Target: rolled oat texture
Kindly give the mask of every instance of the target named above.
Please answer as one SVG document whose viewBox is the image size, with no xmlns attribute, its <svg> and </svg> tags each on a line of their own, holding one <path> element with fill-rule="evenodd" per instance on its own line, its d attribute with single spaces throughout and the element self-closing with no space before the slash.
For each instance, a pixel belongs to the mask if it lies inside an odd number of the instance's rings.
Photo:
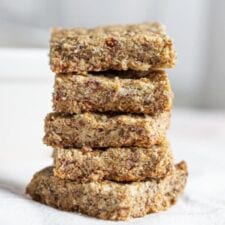
<svg viewBox="0 0 225 225">
<path fill-rule="evenodd" d="M 63 210 L 80 212 L 98 218 L 110 220 L 126 220 L 135 217 L 140 217 L 150 213 L 162 211 L 167 209 L 176 202 L 185 187 L 187 176 L 187 170 L 185 162 L 178 163 L 174 172 L 163 179 L 157 179 L 143 182 L 123 183 L 118 183 L 110 181 L 82 183 L 75 182 L 58 178 L 53 175 L 53 168 L 49 167 L 35 174 L 32 180 L 25 191 L 35 200 L 56 208 Z"/>
<path fill-rule="evenodd" d="M 167 141 L 164 141 L 162 144 L 153 146 L 148 148 L 133 147 L 121 148 L 109 148 L 102 150 L 88 148 L 76 149 L 69 149 L 57 148 L 54 152 L 54 175 L 62 179 L 66 179 L 85 182 L 107 180 L 112 180 L 121 182 L 130 181 L 139 181 L 154 178 L 162 178 L 164 177 L 173 171 L 173 159 L 171 150 Z"/>
<path fill-rule="evenodd" d="M 79 148 L 86 146 L 93 148 L 122 147 L 127 146 L 148 147 L 152 145 L 161 143 L 165 138 L 170 119 L 170 113 L 166 112 L 167 113 L 162 113 L 156 116 L 138 115 L 117 115 L 101 114 L 87 113 L 71 115 L 67 115 L 58 113 L 52 113 L 48 114 L 45 120 L 45 130 L 44 143 L 52 147 L 71 148 Z"/>
<path fill-rule="evenodd" d="M 140 72 L 132 71 L 118 72 L 114 71 L 112 72 L 107 72 L 95 74 L 88 74 L 88 76 L 69 74 L 58 74 L 55 78 L 55 82 L 53 98 L 53 107 L 56 112 L 72 113 L 93 112 L 110 112 L 133 113 L 143 113 L 153 115 L 167 111 L 170 111 L 172 106 L 173 93 L 172 93 L 168 77 L 164 71 L 158 71 Z"/>
<path fill-rule="evenodd" d="M 52 71 L 56 73 L 68 73 L 72 72 L 85 74 L 89 71 L 123 70 L 146 71 L 150 69 L 171 68 L 175 66 L 176 56 L 171 38 L 166 34 L 164 26 L 158 23 L 143 23 L 145 24 L 111 26 L 99 27 L 92 29 L 85 29 L 81 28 L 73 29 L 67 29 L 55 28 L 52 32 L 50 44 L 50 63 Z"/>
</svg>

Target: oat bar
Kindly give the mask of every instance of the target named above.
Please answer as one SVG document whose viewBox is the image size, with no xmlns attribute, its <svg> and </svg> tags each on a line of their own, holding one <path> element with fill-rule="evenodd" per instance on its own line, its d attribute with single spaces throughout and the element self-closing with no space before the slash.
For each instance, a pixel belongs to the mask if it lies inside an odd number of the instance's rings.
<svg viewBox="0 0 225 225">
<path fill-rule="evenodd" d="M 78 29 L 65 29 L 57 28 L 53 29 L 50 42 L 50 63 L 52 71 L 56 73 L 68 73 L 72 72 L 81 73 L 85 73 L 89 71 L 122 70 L 126 70 L 130 69 L 140 71 L 145 71 L 150 69 L 169 68 L 174 67 L 176 58 L 176 56 L 171 38 L 166 35 L 164 26 L 158 23 L 150 23 L 130 25 L 107 26 L 90 29 L 76 28 Z"/>
<path fill-rule="evenodd" d="M 169 125 L 170 118 L 170 113 L 162 113 L 156 116 L 138 115 L 117 115 L 101 114 L 87 113 L 71 115 L 67 115 L 58 113 L 49 113 L 45 120 L 45 132 L 44 143 L 53 147 L 57 147 L 72 148 L 72 147 L 79 148 L 86 146 L 97 148 L 132 146 L 147 147 L 162 142 L 165 138 L 166 131 Z"/>
<path fill-rule="evenodd" d="M 186 183 L 187 175 L 187 170 L 185 162 L 181 162 L 180 164 L 176 165 L 176 169 L 173 174 L 169 175 L 163 179 L 158 179 L 144 182 L 122 183 L 118 183 L 110 181 L 99 182 L 81 183 L 61 179 L 57 177 L 53 176 L 53 170 L 51 166 L 35 174 L 32 180 L 25 191 L 35 200 L 48 205 L 62 210 L 71 211 L 77 211 L 97 218 L 112 220 L 126 220 L 135 217 L 140 217 L 146 215 L 146 214 L 165 210 L 175 203 L 180 194 L 182 193 Z"/>
<path fill-rule="evenodd" d="M 54 152 L 54 175 L 62 179 L 81 180 L 82 182 L 106 180 L 123 181 L 137 181 L 146 180 L 152 178 L 162 178 L 173 171 L 173 157 L 168 142 L 165 140 L 162 144 L 153 146 L 148 148 L 133 147 L 125 148 L 109 148 L 105 150 L 94 150 L 90 148 L 76 149 L 69 149 L 57 148 Z"/>
<path fill-rule="evenodd" d="M 118 72 L 105 72 L 97 75 L 87 74 L 89 76 L 60 74 L 56 76 L 53 98 L 53 107 L 56 112 L 72 113 L 91 112 L 118 112 L 139 113 L 143 113 L 152 115 L 166 111 L 170 111 L 172 106 L 172 99 L 173 95 L 170 86 L 168 78 L 164 71 L 155 71 L 143 73 L 134 71 Z"/>
</svg>

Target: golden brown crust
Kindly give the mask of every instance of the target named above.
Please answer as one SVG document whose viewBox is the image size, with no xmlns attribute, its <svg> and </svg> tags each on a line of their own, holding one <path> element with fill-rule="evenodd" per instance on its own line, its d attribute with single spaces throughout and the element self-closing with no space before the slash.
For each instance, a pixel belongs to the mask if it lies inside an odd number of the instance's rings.
<svg viewBox="0 0 225 225">
<path fill-rule="evenodd" d="M 72 72 L 81 73 L 85 73 L 88 71 L 103 71 L 112 69 L 115 70 L 126 70 L 130 69 L 140 71 L 145 71 L 149 69 L 169 68 L 174 67 L 176 58 L 172 40 L 166 35 L 164 27 L 158 23 L 143 23 L 145 24 L 111 26 L 99 27 L 92 29 L 84 29 L 80 28 L 74 29 L 63 29 L 57 28 L 53 30 L 50 43 L 50 61 L 51 69 L 56 73 L 68 73 Z"/>
<path fill-rule="evenodd" d="M 124 183 L 118 183 L 110 181 L 99 182 L 81 183 L 60 179 L 57 177 L 53 176 L 52 167 L 49 167 L 35 174 L 32 180 L 25 191 L 35 200 L 59 209 L 69 211 L 77 211 L 96 217 L 103 219 L 116 220 L 126 220 L 135 217 L 140 217 L 150 213 L 165 210 L 175 203 L 180 194 L 182 193 L 186 183 L 187 175 L 187 170 L 185 162 L 182 162 L 176 166 L 176 169 L 173 174 L 169 175 L 163 179 L 159 179 L 142 182 Z"/>
<path fill-rule="evenodd" d="M 170 117 L 170 113 L 166 112 L 156 116 L 138 115 L 118 115 L 100 114 L 88 113 L 72 115 L 53 113 L 48 114 L 45 120 L 45 132 L 44 143 L 53 147 L 72 148 L 72 147 L 79 148 L 86 146 L 94 148 L 103 147 L 116 147 L 129 146 L 148 147 L 152 145 L 160 143 L 165 139 L 166 131 L 169 125 Z"/>
<path fill-rule="evenodd" d="M 54 175 L 62 179 L 79 180 L 83 182 L 107 180 L 122 181 L 139 181 L 154 178 L 162 178 L 173 171 L 173 157 L 168 142 L 164 140 L 164 143 L 147 148 L 130 147 L 128 148 L 109 148 L 105 150 L 89 149 L 67 149 L 57 148 L 54 152 Z"/>
<path fill-rule="evenodd" d="M 152 71 L 144 73 L 132 71 L 121 72 L 117 72 L 106 72 L 98 74 L 89 74 L 86 76 L 70 74 L 58 74 L 55 79 L 55 84 L 53 98 L 53 107 L 56 112 L 72 113 L 93 112 L 115 112 L 138 113 L 143 113 L 152 115 L 166 111 L 170 111 L 172 106 L 172 101 L 173 95 L 170 86 L 169 79 L 164 71 Z"/>
</svg>

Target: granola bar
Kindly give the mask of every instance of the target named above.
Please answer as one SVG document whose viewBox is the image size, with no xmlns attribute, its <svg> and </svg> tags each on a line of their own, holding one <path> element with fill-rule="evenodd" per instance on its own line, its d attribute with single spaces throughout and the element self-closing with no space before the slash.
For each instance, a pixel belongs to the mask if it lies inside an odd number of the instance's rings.
<svg viewBox="0 0 225 225">
<path fill-rule="evenodd" d="M 97 75 L 87 74 L 89 76 L 60 74 L 56 76 L 53 98 L 53 107 L 56 112 L 72 113 L 91 112 L 118 112 L 139 113 L 143 113 L 152 115 L 170 110 L 172 106 L 172 99 L 173 95 L 170 86 L 168 78 L 164 71 L 153 71 L 144 73 L 134 71 L 118 72 L 112 72 L 114 73 L 106 72 Z"/>
<path fill-rule="evenodd" d="M 56 73 L 68 73 L 72 72 L 81 73 L 85 73 L 89 71 L 122 70 L 126 70 L 130 69 L 140 71 L 145 71 L 150 69 L 171 68 L 175 65 L 176 56 L 171 38 L 166 35 L 164 26 L 158 23 L 149 23 L 130 25 L 107 26 L 90 29 L 76 28 L 78 29 L 67 29 L 55 28 L 52 32 L 50 44 L 50 63 L 52 71 Z"/>
<path fill-rule="evenodd" d="M 95 148 L 102 147 L 114 147 L 131 146 L 148 147 L 155 144 L 160 143 L 165 139 L 166 131 L 169 125 L 169 120 L 170 114 L 166 112 L 167 113 L 162 113 L 156 116 L 138 115 L 116 115 L 102 114 L 86 113 L 82 114 L 68 115 L 57 113 L 50 113 L 45 120 L 45 132 L 44 143 L 53 147 L 72 148 L 72 147 L 79 148 L 86 146 Z"/>
<path fill-rule="evenodd" d="M 147 148 L 134 147 L 124 148 L 109 148 L 105 150 L 94 150 L 90 148 L 76 149 L 67 149 L 57 148 L 54 152 L 54 175 L 62 179 L 79 180 L 83 182 L 104 180 L 125 181 L 139 181 L 154 178 L 162 178 L 173 171 L 173 157 L 167 141 L 164 141 L 164 143 Z"/>
<path fill-rule="evenodd" d="M 82 183 L 61 179 L 53 175 L 53 168 L 51 167 L 46 168 L 35 174 L 26 191 L 32 198 L 34 200 L 62 210 L 71 211 L 77 211 L 98 218 L 112 220 L 126 220 L 135 217 L 140 217 L 150 213 L 162 211 L 167 209 L 176 202 L 178 197 L 182 193 L 186 183 L 187 175 L 187 170 L 185 162 L 176 165 L 176 169 L 173 174 L 169 175 L 163 179 L 159 179 L 142 182 L 124 183 L 118 183 L 110 181 Z"/>
</svg>

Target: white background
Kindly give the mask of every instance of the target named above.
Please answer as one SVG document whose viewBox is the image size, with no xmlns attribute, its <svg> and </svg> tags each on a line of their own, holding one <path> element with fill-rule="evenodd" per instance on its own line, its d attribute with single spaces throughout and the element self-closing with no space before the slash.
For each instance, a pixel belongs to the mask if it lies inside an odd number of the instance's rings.
<svg viewBox="0 0 225 225">
<path fill-rule="evenodd" d="M 52 0 L 47 1 L 21 0 L 17 1 L 0 0 L 0 144 L 0 225 L 27 224 L 31 225 L 66 224 L 103 224 L 107 222 L 71 213 L 62 212 L 29 200 L 23 193 L 26 185 L 36 171 L 52 163 L 51 154 L 52 149 L 42 145 L 43 129 L 43 121 L 46 114 L 51 111 L 51 94 L 53 90 L 54 74 L 49 70 L 47 45 L 49 37 L 49 28 L 54 25 L 73 26 L 92 26 L 109 23 L 131 23 L 152 20 L 158 20 L 166 24 L 170 35 L 174 38 L 179 60 L 176 69 L 168 71 L 175 95 L 175 108 L 173 112 L 169 136 L 176 161 L 185 159 L 189 166 L 189 178 L 187 187 L 183 196 L 176 205 L 166 212 L 152 215 L 140 219 L 130 220 L 131 224 L 160 224 L 198 225 L 225 224 L 225 181 L 224 177 L 225 167 L 224 161 L 225 155 L 224 147 L 225 143 L 225 93 L 224 89 L 225 77 L 224 61 L 225 57 L 225 1 L 195 0 L 183 1 L 173 0 L 169 1 L 125 0 L 105 1 L 96 0 L 68 1 Z"/>
</svg>

